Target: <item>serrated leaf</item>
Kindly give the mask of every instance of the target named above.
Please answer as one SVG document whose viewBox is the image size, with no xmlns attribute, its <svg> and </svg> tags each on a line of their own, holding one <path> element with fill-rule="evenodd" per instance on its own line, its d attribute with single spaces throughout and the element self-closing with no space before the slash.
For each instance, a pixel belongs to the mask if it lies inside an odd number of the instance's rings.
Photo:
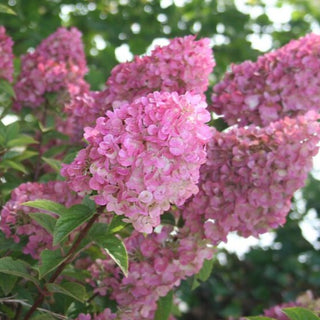
<svg viewBox="0 0 320 320">
<path fill-rule="evenodd" d="M 36 144 L 39 142 L 37 141 L 31 137 L 26 135 L 20 135 L 19 137 L 12 139 L 8 141 L 7 146 L 11 148 L 12 147 L 25 146 L 29 144 Z"/>
<path fill-rule="evenodd" d="M 5 258 L 0 258 L 0 272 L 6 274 L 8 274 L 24 278 L 30 281 L 31 281 L 38 286 L 39 284 L 38 280 L 34 277 L 30 275 L 30 269 L 33 269 L 30 265 L 25 262 L 21 260 L 14 260 L 10 257 L 3 257 Z"/>
<path fill-rule="evenodd" d="M 92 217 L 94 213 L 86 206 L 78 204 L 73 206 L 68 209 L 66 213 L 61 216 L 57 221 L 54 231 L 53 236 L 53 244 L 54 246 L 60 243 L 65 240 L 67 236 L 71 233 L 77 228 Z"/>
<path fill-rule="evenodd" d="M 314 314 L 314 313 L 307 309 L 300 307 L 292 307 L 290 308 L 284 308 L 282 311 L 288 316 L 290 320 L 319 320 L 320 318 Z"/>
<path fill-rule="evenodd" d="M 126 248 L 122 241 L 115 236 L 110 234 L 108 235 L 107 235 L 103 242 L 104 249 L 106 252 L 114 261 L 120 268 L 126 277 L 128 274 L 128 256 Z"/>
<path fill-rule="evenodd" d="M 197 276 L 198 279 L 204 282 L 205 281 L 208 279 L 212 271 L 214 261 L 213 259 L 209 260 L 205 259 L 202 267 L 200 271 Z"/>
<path fill-rule="evenodd" d="M 46 163 L 57 172 L 60 173 L 61 167 L 61 162 L 55 159 L 45 158 L 47 157 L 42 157 L 42 160 Z"/>
<path fill-rule="evenodd" d="M 0 273 L 0 286 L 4 294 L 7 295 L 11 292 L 15 285 L 18 279 L 16 276 L 6 274 L 2 273 Z"/>
<path fill-rule="evenodd" d="M 55 293 L 59 293 L 72 297 L 72 298 L 81 302 L 85 302 L 87 299 L 87 295 L 86 290 L 84 286 L 78 283 L 74 282 L 66 282 L 59 284 L 51 283 L 47 284 L 47 287 L 49 291 Z"/>
<path fill-rule="evenodd" d="M 14 11 L 9 7 L 5 5 L 1 4 L 0 5 L 0 13 L 10 14 L 12 15 L 16 15 L 16 12 Z"/>
<path fill-rule="evenodd" d="M 173 301 L 173 291 L 170 291 L 165 297 L 161 297 L 158 301 L 157 306 L 157 311 L 156 309 L 154 320 L 167 320 L 169 317 L 171 313 Z"/>
<path fill-rule="evenodd" d="M 51 234 L 53 234 L 55 226 L 57 219 L 50 215 L 46 213 L 31 213 L 27 215 L 29 216 L 45 229 L 47 231 Z"/>
<path fill-rule="evenodd" d="M 62 257 L 61 253 L 59 249 L 55 250 L 50 250 L 46 249 L 41 252 L 40 257 L 41 264 L 39 266 L 39 275 L 40 279 L 44 277 L 46 275 L 54 270 L 65 261 L 67 257 Z"/>
<path fill-rule="evenodd" d="M 45 210 L 55 213 L 59 215 L 63 215 L 67 213 L 68 212 L 68 208 L 56 202 L 50 200 L 40 199 L 38 200 L 30 201 L 22 203 L 22 205 L 28 206 L 31 207 L 38 209 Z"/>
</svg>

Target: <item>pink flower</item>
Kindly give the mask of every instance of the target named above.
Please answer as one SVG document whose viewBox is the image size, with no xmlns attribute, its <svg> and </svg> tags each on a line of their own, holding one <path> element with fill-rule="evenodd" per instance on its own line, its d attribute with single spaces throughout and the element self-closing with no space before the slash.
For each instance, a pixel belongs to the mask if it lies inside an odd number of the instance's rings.
<svg viewBox="0 0 320 320">
<path fill-rule="evenodd" d="M 81 33 L 75 28 L 71 28 L 69 32 L 66 28 L 59 28 L 56 32 L 52 34 L 37 47 L 34 52 L 22 56 L 21 63 L 21 72 L 15 86 L 16 98 L 15 107 L 18 111 L 23 106 L 27 106 L 33 108 L 37 107 L 45 101 L 45 94 L 49 92 L 56 92 L 60 95 L 58 99 L 65 101 L 76 95 L 88 90 L 88 85 L 83 78 L 87 71 L 85 56 L 81 39 Z"/>
<path fill-rule="evenodd" d="M 12 39 L 8 36 L 6 35 L 6 31 L 4 27 L 0 25 L 0 79 L 4 79 L 10 82 L 14 81 L 13 80 L 13 73 L 14 69 L 13 62 L 13 56 L 12 49 L 13 43 Z"/>
<path fill-rule="evenodd" d="M 303 114 L 310 110 L 314 110 L 319 111 L 320 99 L 319 93 L 320 83 L 318 75 L 320 70 L 320 62 L 319 58 L 320 50 L 320 35 L 313 34 L 309 34 L 297 40 L 293 40 L 288 44 L 272 52 L 259 57 L 257 62 L 246 61 L 238 65 L 232 65 L 231 71 L 226 74 L 223 80 L 214 87 L 212 98 L 211 110 L 224 116 L 227 123 L 231 125 L 237 123 L 241 125 L 253 124 L 265 126 L 286 116 L 295 116 L 299 114 Z"/>
<path fill-rule="evenodd" d="M 97 194 L 94 199 L 97 204 L 107 207 L 107 211 L 113 211 L 119 215 L 125 215 L 135 228 L 142 232 L 151 233 L 154 227 L 160 224 L 160 215 L 169 208 L 171 204 L 181 205 L 192 195 L 198 191 L 197 185 L 200 165 L 204 163 L 206 159 L 205 145 L 211 137 L 211 129 L 204 124 L 211 119 L 209 113 L 205 110 L 206 104 L 199 95 L 192 95 L 188 93 L 180 96 L 176 93 L 162 93 L 157 92 L 138 99 L 131 104 L 125 103 L 113 111 L 108 111 L 105 117 L 98 117 L 95 128 L 86 128 L 84 137 L 89 143 L 88 147 L 80 152 L 72 164 L 63 166 L 62 173 L 67 179 L 71 188 L 78 192 L 95 190 Z"/>
<path fill-rule="evenodd" d="M 106 82 L 107 89 L 102 94 L 104 112 L 105 111 L 112 108 L 117 108 L 123 102 L 131 102 L 136 98 L 145 96 L 150 93 L 157 91 L 176 92 L 180 94 L 184 94 L 188 91 L 197 94 L 203 94 L 207 89 L 209 83 L 208 78 L 215 64 L 210 46 L 209 45 L 210 41 L 206 38 L 196 41 L 194 36 L 186 36 L 186 37 L 172 39 L 167 46 L 159 47 L 153 50 L 150 56 L 136 57 L 133 62 L 123 63 L 118 65 L 112 70 L 110 78 Z"/>
<path fill-rule="evenodd" d="M 244 236 L 257 235 L 265 232 L 270 228 L 275 228 L 283 224 L 290 209 L 291 199 L 295 191 L 303 186 L 308 173 L 312 166 L 312 158 L 317 152 L 320 133 L 320 127 L 317 121 L 318 115 L 312 111 L 303 116 L 298 116 L 292 119 L 287 117 L 264 128 L 252 126 L 241 128 L 236 127 L 226 132 L 216 132 L 208 147 L 208 160 L 201 168 L 199 191 L 181 210 L 182 214 L 191 230 L 198 230 L 203 222 L 206 236 L 215 244 L 226 240 L 227 233 L 235 231 Z"/>
<path fill-rule="evenodd" d="M 18 188 L 14 189 L 11 195 L 11 199 L 3 206 L 0 216 L 0 230 L 9 238 L 13 238 L 14 242 L 19 242 L 21 237 L 27 236 L 27 243 L 23 250 L 24 254 L 30 254 L 32 257 L 37 259 L 43 249 L 48 249 L 52 248 L 52 235 L 35 221 L 28 216 L 31 212 L 36 212 L 40 211 L 20 204 L 24 202 L 41 199 L 56 201 L 66 206 L 70 206 L 81 202 L 82 199 L 78 196 L 72 193 L 65 182 L 61 181 L 53 181 L 46 183 L 28 182 L 20 185 Z M 53 215 L 51 212 L 47 214 Z"/>
<path fill-rule="evenodd" d="M 108 257 L 94 261 L 91 267 L 88 268 L 91 273 L 91 277 L 88 281 L 95 291 L 101 295 L 108 295 L 109 299 L 113 300 L 117 303 L 118 309 L 116 313 L 117 319 L 126 320 L 141 320 L 154 319 L 154 314 L 157 308 L 157 302 L 159 298 L 165 296 L 173 289 L 179 285 L 182 280 L 199 272 L 205 259 L 212 259 L 214 249 L 208 245 L 208 242 L 202 239 L 203 233 L 193 233 L 187 228 L 183 228 L 178 231 L 173 232 L 173 227 L 163 226 L 161 231 L 155 232 L 147 236 L 145 236 L 135 231 L 127 238 L 124 240 L 129 256 L 129 272 L 127 277 L 122 277 L 117 266 Z"/>
</svg>

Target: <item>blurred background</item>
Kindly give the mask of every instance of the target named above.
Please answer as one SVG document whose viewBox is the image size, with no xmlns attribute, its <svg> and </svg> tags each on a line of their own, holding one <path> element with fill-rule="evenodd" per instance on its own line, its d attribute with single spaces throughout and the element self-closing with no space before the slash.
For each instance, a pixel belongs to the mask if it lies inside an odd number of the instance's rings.
<svg viewBox="0 0 320 320">
<path fill-rule="evenodd" d="M 212 85 L 219 81 L 231 63 L 238 63 L 248 59 L 253 61 L 260 55 L 310 32 L 320 33 L 320 0 L 314 0 L 167 0 L 104 0 L 94 1 L 78 0 L 0 0 L 0 24 L 5 26 L 8 34 L 13 38 L 17 66 L 20 55 L 35 48 L 41 41 L 61 26 L 75 26 L 82 32 L 89 70 L 87 79 L 93 90 L 101 89 L 114 66 L 120 62 L 129 61 L 136 55 L 147 54 L 156 44 L 166 44 L 169 38 L 191 34 L 196 34 L 198 38 L 210 37 L 217 65 L 210 80 Z M 320 220 L 320 172 L 319 161 L 315 161 L 315 168 L 308 180 L 305 188 L 297 193 L 293 201 L 292 210 L 284 227 L 264 235 L 259 239 L 250 238 L 245 240 L 231 234 L 228 243 L 221 245 L 214 264 L 212 273 L 206 282 L 195 282 L 193 278 L 184 282 L 177 293 L 176 317 L 184 320 L 201 319 L 206 320 L 235 319 L 243 315 L 254 315 L 273 305 L 292 300 L 307 290 L 311 290 L 315 296 L 320 297 L 320 244 L 319 240 Z"/>
</svg>

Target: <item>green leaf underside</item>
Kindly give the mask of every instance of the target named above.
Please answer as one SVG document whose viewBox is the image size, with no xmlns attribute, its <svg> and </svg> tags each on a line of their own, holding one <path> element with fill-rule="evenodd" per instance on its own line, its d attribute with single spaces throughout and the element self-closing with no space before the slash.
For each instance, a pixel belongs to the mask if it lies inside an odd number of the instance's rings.
<svg viewBox="0 0 320 320">
<path fill-rule="evenodd" d="M 47 231 L 52 235 L 54 231 L 55 226 L 57 219 L 50 215 L 46 213 L 30 213 L 29 216 L 45 229 Z"/>
<path fill-rule="evenodd" d="M 62 257 L 59 249 L 55 250 L 51 250 L 45 249 L 46 250 L 42 251 L 40 256 L 41 258 L 41 264 L 39 267 L 39 275 L 40 279 L 47 275 L 49 273 L 53 271 L 60 265 L 64 262 L 67 257 Z"/>
<path fill-rule="evenodd" d="M 171 313 L 173 300 L 173 291 L 170 291 L 166 296 L 162 297 L 158 300 L 156 313 L 155 314 L 154 320 L 167 320 L 169 317 Z"/>
<path fill-rule="evenodd" d="M 106 252 L 114 261 L 120 268 L 126 277 L 128 274 L 128 255 L 125 246 L 122 241 L 117 238 L 116 236 L 110 234 L 108 235 L 107 235 L 103 242 L 104 249 Z"/>
<path fill-rule="evenodd" d="M 51 283 L 47 284 L 47 287 L 49 291 L 55 293 L 59 293 L 72 297 L 72 298 L 81 302 L 85 302 L 87 298 L 87 294 L 84 286 L 75 282 L 67 282 L 59 284 Z"/>
<path fill-rule="evenodd" d="M 0 258 L 0 272 L 6 274 L 12 275 L 24 278 L 32 282 L 38 286 L 39 284 L 38 280 L 34 277 L 30 275 L 30 272 L 31 266 L 26 263 L 26 262 L 19 260 L 15 260 L 10 257 L 3 257 L 5 258 Z"/>
<path fill-rule="evenodd" d="M 50 200 L 40 199 L 38 200 L 30 201 L 22 203 L 22 205 L 28 206 L 31 207 L 38 209 L 45 210 L 55 213 L 59 215 L 63 215 L 67 213 L 68 210 L 69 209 L 64 206 L 56 202 Z"/>
<path fill-rule="evenodd" d="M 87 207 L 83 205 L 75 205 L 68 209 L 67 208 L 67 212 L 58 218 L 56 224 L 53 235 L 53 244 L 54 246 L 60 243 L 66 239 L 68 235 L 69 235 L 77 228 L 93 216 L 94 212 Z"/>
</svg>

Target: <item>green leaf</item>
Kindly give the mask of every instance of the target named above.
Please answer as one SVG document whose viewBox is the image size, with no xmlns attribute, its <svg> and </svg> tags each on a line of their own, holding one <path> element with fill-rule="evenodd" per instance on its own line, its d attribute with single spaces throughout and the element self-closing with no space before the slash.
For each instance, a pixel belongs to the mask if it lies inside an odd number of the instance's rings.
<svg viewBox="0 0 320 320">
<path fill-rule="evenodd" d="M 21 163 L 13 161 L 14 160 L 7 160 L 9 159 L 1 161 L 0 167 L 4 168 L 5 169 L 14 169 L 18 171 L 22 172 L 26 174 L 28 173 L 27 170 Z"/>
<path fill-rule="evenodd" d="M 46 213 L 31 213 L 27 216 L 29 216 L 34 220 L 46 230 L 51 234 L 53 234 L 57 219 L 50 215 Z"/>
<path fill-rule="evenodd" d="M 38 153 L 38 152 L 26 150 L 27 151 L 25 151 L 21 153 L 17 156 L 15 158 L 16 161 L 22 161 L 26 159 L 28 159 L 37 155 Z"/>
<path fill-rule="evenodd" d="M 92 217 L 94 213 L 86 206 L 78 204 L 73 206 L 68 209 L 66 213 L 61 216 L 57 221 L 54 231 L 53 236 L 53 244 L 54 246 L 60 243 L 65 240 L 65 238 L 77 228 Z"/>
<path fill-rule="evenodd" d="M 194 276 L 193 279 L 191 287 L 191 290 L 194 290 L 200 286 L 200 283 L 196 276 Z"/>
<path fill-rule="evenodd" d="M 104 223 L 96 222 L 90 229 L 85 239 L 84 239 L 86 243 L 85 245 L 90 242 L 95 242 L 99 247 L 103 247 L 104 246 L 104 242 L 108 234 L 107 229 L 108 231 L 108 224 Z"/>
<path fill-rule="evenodd" d="M 44 277 L 46 275 L 54 270 L 65 261 L 67 257 L 62 257 L 60 249 L 54 250 L 50 250 L 46 249 L 41 252 L 40 256 L 41 260 L 41 265 L 39 265 L 39 275 L 40 279 Z"/>
<path fill-rule="evenodd" d="M 90 197 L 91 196 L 87 195 L 83 198 L 82 203 L 82 204 L 88 207 L 89 208 L 91 209 L 89 210 L 96 211 L 96 205 L 94 201 L 90 199 Z"/>
<path fill-rule="evenodd" d="M 59 293 L 72 297 L 72 298 L 81 302 L 85 302 L 87 299 L 87 294 L 84 286 L 78 283 L 74 282 L 66 282 L 59 284 L 51 283 L 47 284 L 47 287 L 49 291 L 55 293 Z"/>
<path fill-rule="evenodd" d="M 5 295 L 7 295 L 11 292 L 14 287 L 16 283 L 18 278 L 15 276 L 2 273 L 0 273 L 0 287 Z"/>
<path fill-rule="evenodd" d="M 5 5 L 1 4 L 0 5 L 0 13 L 10 14 L 12 15 L 16 15 L 15 11 L 14 11 L 9 7 Z"/>
<path fill-rule="evenodd" d="M 204 282 L 205 281 L 208 279 L 212 271 L 214 260 L 214 259 L 209 260 L 205 259 L 202 267 L 200 271 L 197 276 L 198 279 Z"/>
<path fill-rule="evenodd" d="M 120 268 L 126 277 L 128 274 L 128 255 L 125 246 L 122 241 L 115 236 L 110 234 L 108 235 L 107 235 L 103 242 L 104 249 L 106 252 L 114 261 Z"/>
<path fill-rule="evenodd" d="M 155 315 L 154 320 L 167 320 L 169 317 L 171 313 L 173 301 L 173 291 L 170 291 L 165 297 L 161 297 L 158 301 L 157 305 L 157 309 Z"/>
<path fill-rule="evenodd" d="M 173 215 L 170 213 L 168 212 L 161 215 L 161 224 L 173 225 L 174 227 L 175 223 L 175 219 Z"/>
<path fill-rule="evenodd" d="M 56 202 L 50 200 L 40 199 L 38 200 L 30 201 L 22 203 L 22 205 L 28 206 L 31 207 L 38 209 L 45 210 L 55 213 L 59 215 L 63 215 L 67 213 L 68 212 L 68 208 Z"/>
<path fill-rule="evenodd" d="M 31 137 L 26 135 L 21 135 L 16 138 L 9 140 L 7 144 L 8 147 L 13 148 L 11 147 L 25 146 L 29 144 L 36 144 L 39 142 L 37 141 Z"/>
<path fill-rule="evenodd" d="M 0 272 L 2 273 L 16 276 L 21 277 L 30 281 L 31 281 L 38 286 L 39 285 L 38 280 L 34 277 L 30 275 L 30 269 L 33 269 L 30 265 L 25 262 L 21 260 L 14 260 L 10 257 L 3 257 L 5 258 L 0 258 Z"/>
<path fill-rule="evenodd" d="M 112 233 L 111 234 L 119 232 L 121 230 L 127 226 L 128 224 L 127 222 L 123 222 L 122 219 L 124 218 L 123 216 L 115 215 L 114 216 L 108 228 L 108 233 Z"/>
<path fill-rule="evenodd" d="M 6 137 L 7 141 L 9 141 L 16 138 L 17 137 L 19 133 L 20 127 L 18 122 L 14 122 L 6 126 Z"/>
<path fill-rule="evenodd" d="M 61 162 L 55 159 L 45 158 L 47 157 L 42 157 L 42 160 L 45 162 L 52 168 L 57 172 L 60 173 L 61 167 Z"/>
<path fill-rule="evenodd" d="M 319 320 L 320 318 L 315 315 L 314 313 L 307 309 L 300 307 L 292 307 L 290 308 L 286 308 L 282 310 L 289 318 L 291 320 Z"/>
</svg>

